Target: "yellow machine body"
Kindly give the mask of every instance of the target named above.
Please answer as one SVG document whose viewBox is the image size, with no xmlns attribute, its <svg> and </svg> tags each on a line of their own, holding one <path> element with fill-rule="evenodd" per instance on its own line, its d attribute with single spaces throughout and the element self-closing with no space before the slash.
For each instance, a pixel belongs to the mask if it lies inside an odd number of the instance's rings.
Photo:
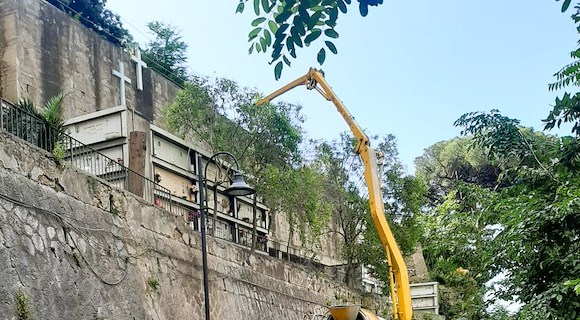
<svg viewBox="0 0 580 320">
<path fill-rule="evenodd" d="M 372 312 L 368 310 L 364 309 L 359 305 L 349 305 L 347 306 L 334 306 L 330 307 L 329 311 L 330 315 L 325 320 L 385 320 L 381 319 Z"/>
</svg>

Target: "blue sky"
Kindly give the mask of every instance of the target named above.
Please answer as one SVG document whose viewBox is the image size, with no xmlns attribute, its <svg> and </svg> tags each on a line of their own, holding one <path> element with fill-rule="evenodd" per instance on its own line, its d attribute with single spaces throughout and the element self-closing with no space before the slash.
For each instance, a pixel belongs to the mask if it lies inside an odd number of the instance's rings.
<svg viewBox="0 0 580 320">
<path fill-rule="evenodd" d="M 328 81 L 362 127 L 375 134 L 392 133 L 397 137 L 400 157 L 410 172 L 414 171 L 413 160 L 432 144 L 459 135 L 459 129 L 453 127 L 452 122 L 465 112 L 498 108 L 505 114 L 522 120 L 522 124 L 539 129 L 557 94 L 547 91 L 547 84 L 552 81 L 554 72 L 570 61 L 569 52 L 575 49 L 578 37 L 569 15 L 560 13 L 560 3 L 553 1 L 493 0 L 483 1 L 445 0 L 387 1 L 382 6 L 372 7 L 367 17 L 361 17 L 355 5 L 349 7 L 350 13 L 339 18 L 337 27 L 340 37 L 336 42 L 339 55 L 328 55 L 323 67 Z M 125 25 L 143 46 L 148 40 L 146 23 L 153 20 L 167 22 L 180 29 L 184 39 L 189 45 L 189 63 L 192 70 L 201 75 L 226 77 L 268 93 L 304 74 L 310 66 L 317 66 L 316 55 L 320 43 L 300 52 L 290 68 L 285 68 L 281 81 L 274 81 L 272 66 L 268 65 L 269 55 L 248 53 L 247 33 L 251 30 L 252 10 L 239 14 L 234 14 L 238 0 L 181 1 L 173 0 L 108 0 L 108 6 L 123 17 Z M 316 93 L 298 88 L 282 97 L 285 101 L 302 103 L 307 120 L 304 126 L 310 138 L 333 139 L 348 128 L 333 106 Z"/>
</svg>

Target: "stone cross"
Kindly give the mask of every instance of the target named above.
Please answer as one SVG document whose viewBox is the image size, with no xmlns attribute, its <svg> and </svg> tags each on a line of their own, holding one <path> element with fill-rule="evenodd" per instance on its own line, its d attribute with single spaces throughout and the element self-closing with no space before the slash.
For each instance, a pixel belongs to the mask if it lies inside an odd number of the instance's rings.
<svg viewBox="0 0 580 320">
<path fill-rule="evenodd" d="M 126 100 L 125 83 L 127 83 L 131 84 L 131 79 L 125 76 L 124 65 L 124 64 L 120 59 L 119 62 L 119 70 L 113 70 L 112 73 L 115 76 L 119 78 L 120 84 L 120 101 L 122 106 L 126 106 Z"/>
<path fill-rule="evenodd" d="M 143 68 L 147 68 L 148 67 L 146 63 L 141 59 L 141 52 L 139 48 L 136 48 L 135 53 L 135 54 L 131 56 L 131 60 L 135 62 L 136 64 L 137 87 L 138 90 L 143 91 Z"/>
</svg>

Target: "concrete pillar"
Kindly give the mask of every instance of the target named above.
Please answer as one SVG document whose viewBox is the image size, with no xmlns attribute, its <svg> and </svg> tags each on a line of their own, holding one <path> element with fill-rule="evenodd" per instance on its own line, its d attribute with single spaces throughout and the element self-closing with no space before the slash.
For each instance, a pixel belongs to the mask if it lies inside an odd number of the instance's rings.
<svg viewBox="0 0 580 320">
<path fill-rule="evenodd" d="M 142 131 L 134 131 L 130 133 L 129 144 L 129 169 L 133 171 L 128 174 L 128 190 L 135 195 L 145 198 L 143 194 L 144 188 L 144 179 L 140 176 L 145 176 L 145 172 L 146 144 L 146 134 Z"/>
</svg>

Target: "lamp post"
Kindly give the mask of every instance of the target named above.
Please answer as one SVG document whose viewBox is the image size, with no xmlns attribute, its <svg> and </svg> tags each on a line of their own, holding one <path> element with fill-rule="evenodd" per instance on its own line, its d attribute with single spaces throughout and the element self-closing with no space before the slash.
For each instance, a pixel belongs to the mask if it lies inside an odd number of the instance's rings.
<svg viewBox="0 0 580 320">
<path fill-rule="evenodd" d="M 211 156 L 208 160 L 203 171 L 203 176 L 201 171 L 202 163 L 202 156 L 198 155 L 197 162 L 199 177 L 198 183 L 199 187 L 200 204 L 201 232 L 202 258 L 203 288 L 204 286 L 204 300 L 205 320 L 210 320 L 210 313 L 209 292 L 208 281 L 207 258 L 206 226 L 205 222 L 207 214 L 205 206 L 204 184 L 206 183 L 205 178 L 207 174 L 207 170 L 208 166 L 216 157 L 224 155 L 230 157 L 236 166 L 236 170 L 232 178 L 232 182 L 228 188 L 224 192 L 226 195 L 235 197 L 240 196 L 250 195 L 256 192 L 253 188 L 246 184 L 244 180 L 243 175 L 240 170 L 239 164 L 236 158 L 229 152 L 218 152 Z M 216 212 L 214 212 L 214 218 L 216 218 Z"/>
</svg>

